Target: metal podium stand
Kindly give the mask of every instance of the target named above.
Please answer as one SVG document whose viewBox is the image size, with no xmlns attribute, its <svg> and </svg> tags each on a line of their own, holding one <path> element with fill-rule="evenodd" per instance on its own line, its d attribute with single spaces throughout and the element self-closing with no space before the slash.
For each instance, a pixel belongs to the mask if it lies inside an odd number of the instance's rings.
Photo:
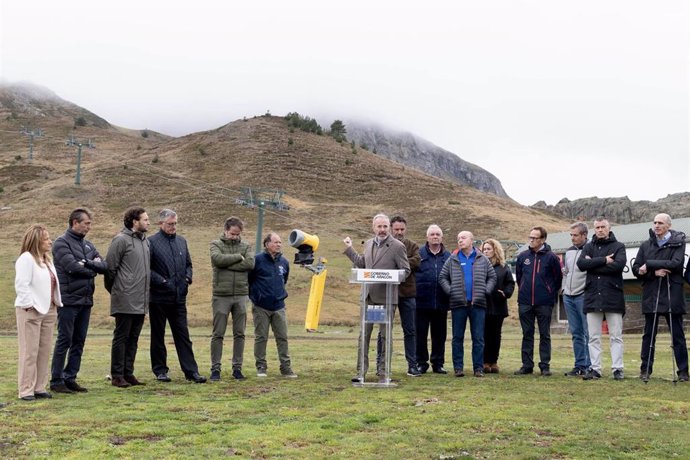
<svg viewBox="0 0 690 460">
<path fill-rule="evenodd" d="M 366 376 L 361 374 L 362 380 L 352 384 L 357 387 L 393 387 L 398 386 L 391 379 L 392 344 L 393 302 L 393 288 L 404 280 L 405 270 L 388 270 L 352 269 L 350 283 L 362 285 L 360 300 L 361 307 L 360 312 L 361 327 L 360 332 L 360 362 L 363 369 L 366 355 L 369 351 L 365 340 L 367 324 L 380 324 L 385 325 L 385 350 L 383 375 L 377 376 L 376 382 L 365 382 Z M 367 302 L 369 287 L 376 284 L 386 284 L 385 305 L 372 305 Z"/>
</svg>

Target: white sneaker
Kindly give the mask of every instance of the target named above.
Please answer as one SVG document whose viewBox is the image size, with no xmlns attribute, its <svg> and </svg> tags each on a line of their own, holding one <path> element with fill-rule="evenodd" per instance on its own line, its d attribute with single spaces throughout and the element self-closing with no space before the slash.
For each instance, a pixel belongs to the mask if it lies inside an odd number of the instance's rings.
<svg viewBox="0 0 690 460">
<path fill-rule="evenodd" d="M 284 373 L 281 375 L 285 378 L 296 378 L 299 376 L 292 371 L 288 371 L 290 372 Z"/>
<path fill-rule="evenodd" d="M 262 377 L 267 377 L 267 375 L 266 370 L 259 369 L 258 371 L 257 369 L 257 377 L 264 378 Z"/>
</svg>

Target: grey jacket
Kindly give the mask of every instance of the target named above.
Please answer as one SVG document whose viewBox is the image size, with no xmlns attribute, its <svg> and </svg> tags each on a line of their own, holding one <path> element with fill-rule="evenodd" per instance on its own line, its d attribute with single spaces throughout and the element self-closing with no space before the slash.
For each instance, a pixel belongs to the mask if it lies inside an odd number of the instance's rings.
<svg viewBox="0 0 690 460">
<path fill-rule="evenodd" d="M 577 296 L 584 293 L 587 273 L 579 269 L 577 265 L 577 261 L 581 254 L 584 245 L 581 247 L 572 246 L 565 252 L 564 266 L 563 270 L 564 276 L 562 284 L 563 294 L 570 296 Z"/>
<path fill-rule="evenodd" d="M 458 259 L 457 251 L 446 260 L 439 277 L 439 284 L 446 294 L 450 296 L 450 309 L 465 307 L 468 306 L 465 289 L 464 271 Z M 495 271 L 488 258 L 478 251 L 473 266 L 472 306 L 486 308 L 487 304 L 486 297 L 491 294 L 496 285 L 497 278 Z"/>
<path fill-rule="evenodd" d="M 144 234 L 124 228 L 121 232 L 113 238 L 106 257 L 108 269 L 105 279 L 105 285 L 111 296 L 111 316 L 118 314 L 147 314 L 149 303 L 150 271 L 150 254 L 149 243 Z"/>
</svg>

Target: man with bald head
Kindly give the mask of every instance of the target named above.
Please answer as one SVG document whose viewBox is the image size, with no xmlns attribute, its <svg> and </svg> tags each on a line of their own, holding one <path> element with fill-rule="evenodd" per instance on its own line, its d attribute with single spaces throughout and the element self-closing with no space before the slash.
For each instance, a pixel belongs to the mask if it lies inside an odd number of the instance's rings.
<svg viewBox="0 0 690 460">
<path fill-rule="evenodd" d="M 475 377 L 484 377 L 483 367 L 484 343 L 484 324 L 487 304 L 486 298 L 493 290 L 496 284 L 496 274 L 489 259 L 473 247 L 474 238 L 472 233 L 468 231 L 461 231 L 458 235 L 458 249 L 446 260 L 439 277 L 439 283 L 444 292 L 449 296 L 452 322 L 452 356 L 455 377 L 464 377 L 464 338 L 468 317 L 470 322 L 472 342 L 472 351 L 473 373 Z"/>
<path fill-rule="evenodd" d="M 389 217 L 384 214 L 378 214 L 373 218 L 372 227 L 375 236 L 365 242 L 363 254 L 358 254 L 353 247 L 351 237 L 346 237 L 343 241 L 346 247 L 344 253 L 352 262 L 354 266 L 358 268 L 391 270 L 392 269 L 404 270 L 406 279 L 411 272 L 406 249 L 404 244 L 391 235 Z M 374 323 L 367 323 L 365 329 L 365 345 L 364 362 L 359 361 L 363 350 L 358 349 L 357 375 L 352 378 L 352 382 L 362 382 L 368 370 L 368 350 Z M 384 305 L 386 301 L 386 284 L 374 284 L 369 287 L 366 303 L 371 304 Z M 383 376 L 384 366 L 384 349 L 377 349 L 377 374 Z M 398 305 L 398 292 L 395 285 L 392 302 L 394 308 Z M 385 340 L 385 329 L 382 324 L 379 332 Z M 360 347 L 362 342 L 360 337 L 358 343 Z M 410 376 L 416 376 L 418 373 Z"/>
<path fill-rule="evenodd" d="M 672 221 L 668 214 L 662 213 L 655 216 L 652 227 L 649 232 L 650 238 L 640 246 L 632 269 L 635 276 L 642 281 L 642 311 L 645 316 L 645 326 L 641 351 L 640 379 L 647 381 L 653 371 L 654 357 L 654 346 L 656 338 L 659 317 L 664 317 L 672 334 L 673 350 L 678 368 L 678 380 L 688 382 L 688 355 L 686 341 L 683 329 L 683 315 L 687 312 L 683 284 L 683 266 L 686 243 L 686 234 L 671 229 Z"/>
</svg>

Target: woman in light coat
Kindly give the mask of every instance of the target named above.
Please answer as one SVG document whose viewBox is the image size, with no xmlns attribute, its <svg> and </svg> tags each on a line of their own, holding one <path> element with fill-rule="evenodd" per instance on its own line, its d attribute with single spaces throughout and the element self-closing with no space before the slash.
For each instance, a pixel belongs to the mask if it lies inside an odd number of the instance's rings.
<svg viewBox="0 0 690 460">
<path fill-rule="evenodd" d="M 49 360 L 54 328 L 57 320 L 57 308 L 62 306 L 57 275 L 53 266 L 51 254 L 52 242 L 45 226 L 41 224 L 33 224 L 28 228 L 23 237 L 20 255 L 15 264 L 16 273 L 15 282 L 16 298 L 15 302 L 17 323 L 19 356 L 18 361 L 18 381 L 19 399 L 29 401 L 53 397 L 45 390 L 49 377 Z"/>
</svg>

